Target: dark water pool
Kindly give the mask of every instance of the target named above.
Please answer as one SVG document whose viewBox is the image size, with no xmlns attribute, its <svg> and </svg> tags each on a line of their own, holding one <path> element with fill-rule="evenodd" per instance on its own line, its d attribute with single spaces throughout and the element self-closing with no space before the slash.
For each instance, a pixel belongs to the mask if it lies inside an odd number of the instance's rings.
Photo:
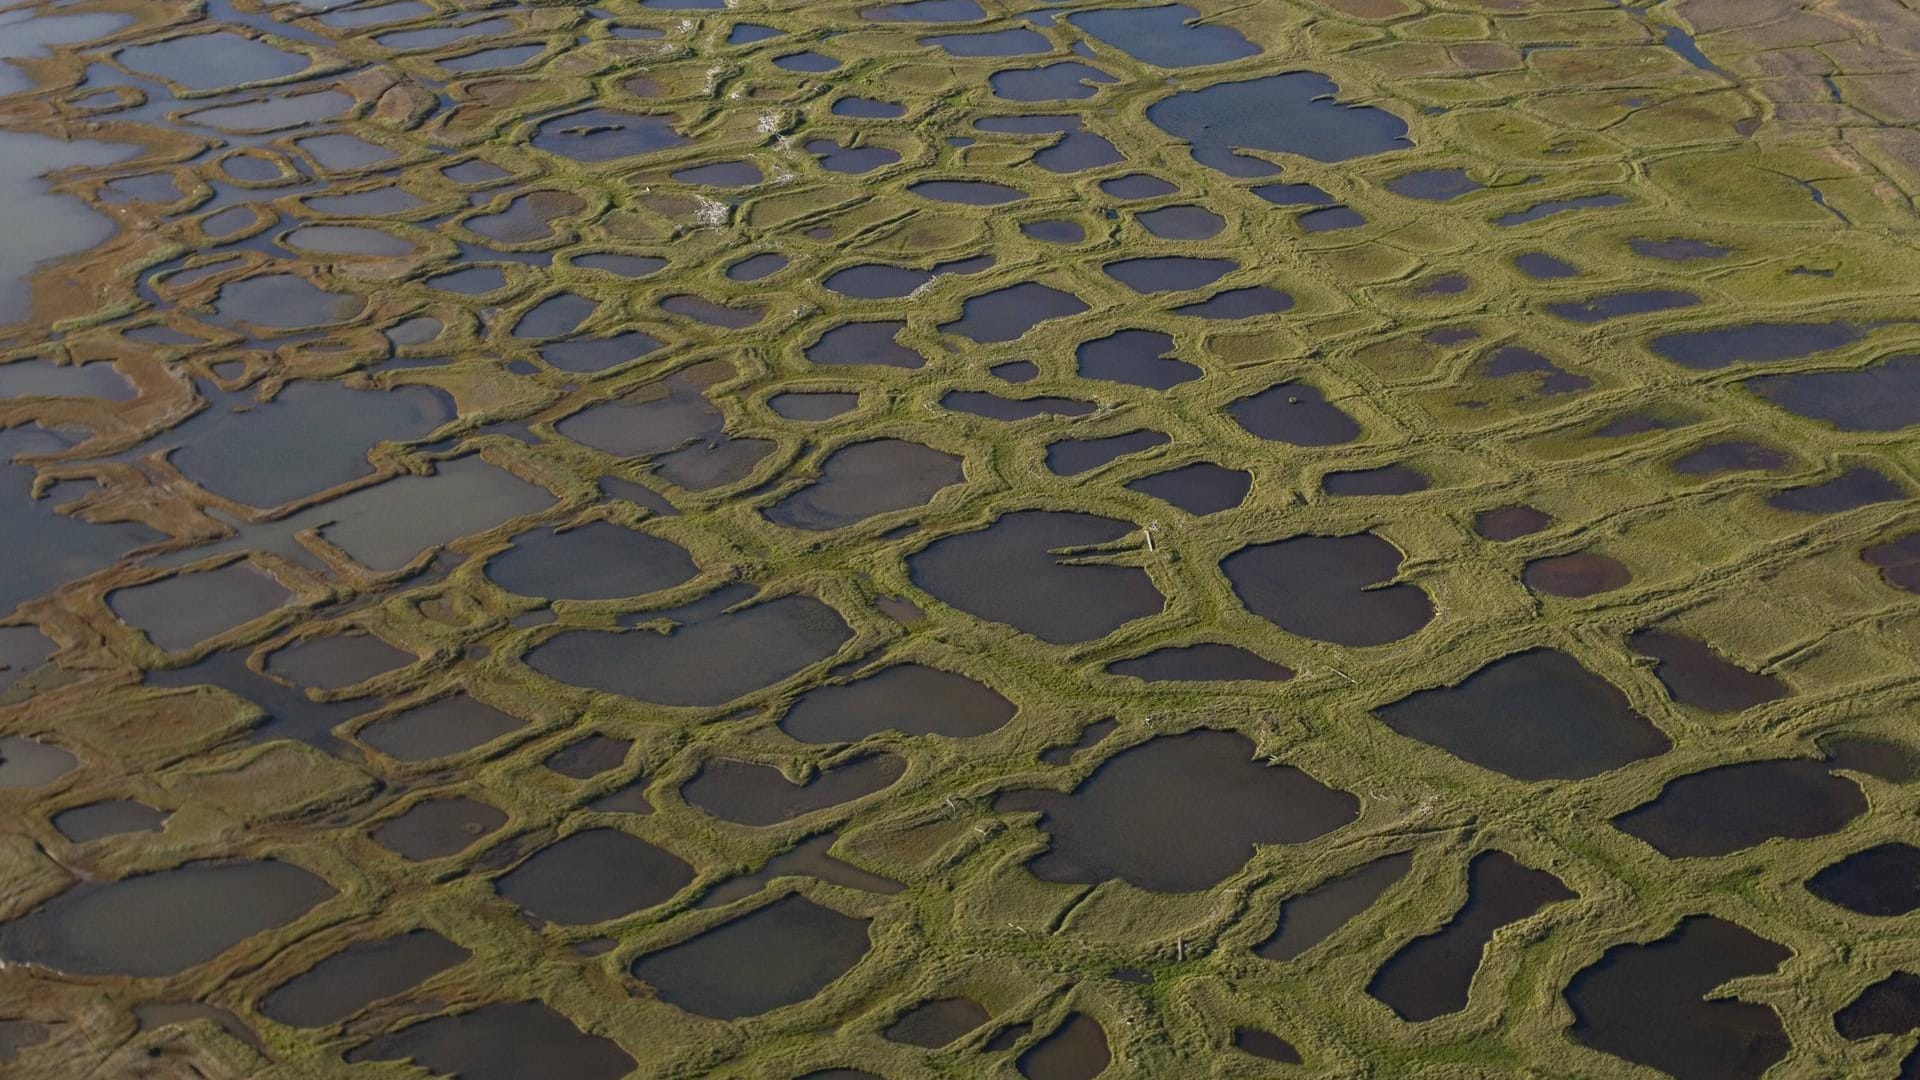
<svg viewBox="0 0 1920 1080">
<path fill-rule="evenodd" d="M 1162 611 L 1164 600 L 1144 571 L 1133 566 L 1069 565 L 1054 552 L 1111 543 L 1134 533 L 1138 527 L 1129 522 L 1087 514 L 1050 511 L 1017 511 L 1003 515 L 986 529 L 944 537 L 907 559 L 913 583 L 939 599 L 977 617 L 1002 622 L 1055 644 L 1087 641 L 1102 637 L 1129 621 Z"/>
<path fill-rule="evenodd" d="M 876 753 L 820 769 L 803 783 L 794 783 L 774 766 L 722 758 L 707 762 L 696 776 L 682 787 L 681 796 L 687 802 L 722 820 L 753 826 L 768 826 L 868 796 L 895 783 L 906 771 L 907 761 L 891 753 Z"/>
<path fill-rule="evenodd" d="M 1192 645 L 1161 648 L 1140 656 L 1111 663 L 1105 668 L 1109 674 L 1138 678 L 1146 682 L 1249 681 L 1278 682 L 1293 678 L 1292 670 L 1239 647 L 1217 643 L 1201 643 Z"/>
<path fill-rule="evenodd" d="M 1382 645 L 1414 634 L 1434 617 L 1434 608 L 1424 589 L 1406 582 L 1388 584 L 1398 575 L 1403 554 L 1393 544 L 1373 533 L 1360 533 L 1341 537 L 1302 536 L 1243 548 L 1224 559 L 1220 566 L 1247 610 L 1296 635 L 1353 646 Z"/>
<path fill-rule="evenodd" d="M 634 1069 L 636 1062 L 612 1040 L 580 1031 L 567 1017 L 538 1001 L 487 1004 L 469 1011 L 437 1016 L 375 1038 L 347 1053 L 347 1061 L 409 1061 L 436 1074 L 471 1080 L 531 1080 L 562 1075 L 569 1080 L 618 1080 Z"/>
<path fill-rule="evenodd" d="M 293 921 L 336 893 L 322 878 L 289 864 L 265 859 L 188 863 L 176 868 L 110 881 L 77 883 L 30 913 L 0 926 L 0 958 L 15 963 L 34 963 L 73 975 L 171 976 L 204 962 L 258 933 Z"/>
<path fill-rule="evenodd" d="M 812 688 L 801 695 L 780 721 L 781 730 L 799 741 L 811 743 L 851 742 L 889 729 L 908 735 L 939 735 L 962 739 L 998 730 L 1012 718 L 1016 707 L 993 689 L 964 676 L 911 662 L 893 665 L 849 683 Z"/>
<path fill-rule="evenodd" d="M 420 801 L 400 815 L 382 822 L 370 834 L 377 843 L 411 861 L 438 859 L 463 851 L 506 823 L 507 815 L 494 806 L 465 796 Z"/>
<path fill-rule="evenodd" d="M 918 443 L 883 437 L 837 448 L 822 461 L 819 479 L 785 497 L 764 512 L 768 520 L 784 526 L 811 531 L 825 531 L 845 527 L 877 515 L 925 505 L 939 492 L 964 480 L 961 458 Z"/>
<path fill-rule="evenodd" d="M 470 953 L 431 930 L 420 929 L 392 937 L 357 942 L 322 959 L 312 967 L 269 992 L 259 1003 L 259 1012 L 273 1020 L 296 1027 L 319 1028 L 334 1025 L 376 1001 L 395 996 L 437 974 L 464 962 Z"/>
<path fill-rule="evenodd" d="M 1067 16 L 1066 21 L 1098 40 L 1110 44 L 1138 60 L 1161 68 L 1180 68 L 1220 64 L 1258 54 L 1261 50 L 1231 26 L 1201 21 L 1201 13 L 1183 3 L 1162 6 L 1084 11 Z"/>
<path fill-rule="evenodd" d="M 1198 462 L 1128 482 L 1127 488 L 1165 501 L 1194 516 L 1206 516 L 1239 506 L 1251 489 L 1252 477 L 1250 473 L 1205 462 Z"/>
<path fill-rule="evenodd" d="M 1667 1073 L 1678 1080 L 1756 1080 L 1789 1051 L 1790 1043 L 1778 1016 L 1768 1007 L 1731 998 L 1706 998 L 1729 979 L 1771 972 L 1790 957 L 1789 949 L 1712 915 L 1686 917 L 1670 935 L 1653 943 L 1616 945 L 1571 981 L 1565 994 L 1575 1018 L 1569 1033 L 1579 1043 Z"/>
<path fill-rule="evenodd" d="M 1231 732 L 1203 730 L 1153 739 L 1113 755 L 1072 792 L 1020 791 L 1001 795 L 995 805 L 1000 812 L 1041 812 L 1040 829 L 1049 837 L 1049 848 L 1028 864 L 1035 876 L 1046 881 L 1094 884 L 1117 878 L 1153 892 L 1184 892 L 1211 887 L 1238 871 L 1254 853 L 1256 844 L 1297 844 L 1334 830 L 1355 818 L 1359 802 L 1351 795 L 1325 786 L 1301 770 L 1257 760 L 1250 740 Z M 1163 812 L 1169 805 L 1187 808 L 1177 815 Z"/>
<path fill-rule="evenodd" d="M 564 924 L 590 924 L 612 919 L 662 903 L 693 882 L 694 870 L 674 854 L 620 830 L 596 828 L 571 834 L 537 851 L 494 883 L 497 893 L 538 919 Z"/>
<path fill-rule="evenodd" d="M 884 1035 L 889 1041 L 931 1049 L 945 1046 L 988 1022 L 992 1017 L 982 1005 L 967 997 L 956 996 L 925 1001 L 903 1014 L 885 1030 Z"/>
<path fill-rule="evenodd" d="M 1920 908 L 1920 848 L 1901 842 L 1890 842 L 1860 851 L 1822 869 L 1807 881 L 1808 890 L 1823 900 L 1863 915 L 1885 917 L 1904 915 Z"/>
<path fill-rule="evenodd" d="M 1339 87 L 1329 78 L 1316 72 L 1298 71 L 1244 81 L 1213 83 L 1201 89 L 1177 92 L 1148 108 L 1147 119 L 1170 135 L 1190 142 L 1197 161 L 1217 167 L 1239 150 L 1295 154 L 1323 162 L 1335 162 L 1407 147 L 1407 124 L 1391 112 L 1370 106 L 1349 106 L 1338 102 Z"/>
<path fill-rule="evenodd" d="M 1263 439 L 1310 447 L 1338 445 L 1354 441 L 1362 435 L 1362 428 L 1348 413 L 1328 402 L 1319 387 L 1303 382 L 1283 382 L 1232 403 L 1227 411 L 1242 428 Z"/>
<path fill-rule="evenodd" d="M 1565 653 L 1543 647 L 1507 656 L 1491 662 L 1455 686 L 1424 690 L 1375 710 L 1375 715 L 1396 732 L 1445 750 L 1469 762 L 1520 780 L 1576 779 L 1593 776 L 1668 750 L 1672 742 L 1654 725 L 1634 709 L 1621 691 Z"/>
<path fill-rule="evenodd" d="M 1794 759 L 1751 762 L 1722 766 L 1683 776 L 1668 783 L 1654 800 L 1614 818 L 1615 826 L 1673 858 L 1712 857 L 1739 851 L 1775 838 L 1810 838 L 1832 833 L 1867 810 L 1867 799 L 1851 779 L 1831 773 L 1823 761 Z"/>
<path fill-rule="evenodd" d="M 1254 948 L 1255 954 L 1275 962 L 1291 960 L 1319 944 L 1372 905 L 1412 868 L 1411 854 L 1397 853 L 1377 859 L 1322 883 L 1282 903 L 1279 909 L 1278 924 L 1273 934 Z"/>
<path fill-rule="evenodd" d="M 1575 894 L 1550 873 L 1526 867 L 1504 851 L 1492 850 L 1477 855 L 1468 866 L 1468 894 L 1465 903 L 1439 930 L 1410 942 L 1386 961 L 1369 982 L 1368 993 L 1394 1010 L 1403 1019 L 1418 1023 L 1462 1010 L 1467 1006 L 1470 988 L 1486 948 L 1499 928 L 1531 916 L 1550 904 L 1574 898 Z"/>
<path fill-rule="evenodd" d="M 689 1012 L 719 1020 L 759 1015 L 807 999 L 853 968 L 871 948 L 867 920 L 847 916 L 798 895 L 790 895 L 671 947 L 640 957 L 632 966 L 632 974 L 657 992 L 661 999 Z"/>
<path fill-rule="evenodd" d="M 1703 642 L 1667 631 L 1648 629 L 1634 633 L 1627 642 L 1636 653 L 1656 659 L 1655 674 L 1675 701 L 1716 713 L 1737 712 L 1787 695 L 1790 689 L 1776 677 L 1749 671 L 1723 658 Z"/>
<path fill-rule="evenodd" d="M 1104 1029 L 1096 1020 L 1082 1013 L 1072 1013 L 1059 1028 L 1039 1040 L 1016 1060 L 1016 1069 L 1026 1080 L 1090 1080 L 1104 1072 L 1111 1060 L 1111 1052 Z"/>
<path fill-rule="evenodd" d="M 739 601 L 738 595 L 718 594 L 692 606 L 647 617 L 667 619 L 674 626 L 668 634 L 648 627 L 621 632 L 564 630 L 527 653 L 526 663 L 536 671 L 560 681 L 665 705 L 713 707 L 777 682 L 834 653 L 851 633 L 834 609 L 810 596 L 792 595 L 769 600 L 729 613 L 721 605 Z"/>
</svg>

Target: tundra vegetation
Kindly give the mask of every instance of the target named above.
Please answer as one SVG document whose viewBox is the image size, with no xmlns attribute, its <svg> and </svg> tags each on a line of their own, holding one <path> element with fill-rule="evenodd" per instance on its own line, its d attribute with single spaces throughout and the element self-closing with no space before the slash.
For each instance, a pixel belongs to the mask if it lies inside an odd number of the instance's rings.
<svg viewBox="0 0 1920 1080">
<path fill-rule="evenodd" d="M 1920 786 L 1920 306 L 1920 15 L 1893 0 L 601 0 L 49 0 L 0 8 L 0 662 L 0 1072 L 18 1077 L 525 1078 L 1657 1077 L 1706 1080 L 1920 1077 Z"/>
</svg>

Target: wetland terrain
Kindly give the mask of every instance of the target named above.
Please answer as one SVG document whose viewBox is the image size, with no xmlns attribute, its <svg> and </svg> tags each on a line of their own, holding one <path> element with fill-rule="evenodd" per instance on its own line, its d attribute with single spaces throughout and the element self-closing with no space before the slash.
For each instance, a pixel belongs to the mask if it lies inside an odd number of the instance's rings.
<svg viewBox="0 0 1920 1080">
<path fill-rule="evenodd" d="M 1918 1080 L 1920 1051 L 1920 12 L 1906 0 L 0 0 L 0 718 L 0 1077 L 165 1080 L 870 1080 L 1272 1077 L 1433 1080 Z"/>
</svg>

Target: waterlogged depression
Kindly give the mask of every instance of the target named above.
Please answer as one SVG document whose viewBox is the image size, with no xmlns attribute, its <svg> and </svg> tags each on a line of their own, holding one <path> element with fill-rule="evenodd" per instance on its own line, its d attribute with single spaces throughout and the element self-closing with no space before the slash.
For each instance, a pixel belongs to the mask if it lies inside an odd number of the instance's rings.
<svg viewBox="0 0 1920 1080">
<path fill-rule="evenodd" d="M 1904 7 L 1770 0 L 1579 5 L 1403 0 L 452 3 L 447 0 L 87 0 L 0 8 L 0 523 L 10 556 L 0 574 L 0 1073 L 30 1077 L 662 1077 L 1629 1076 L 1741 1080 L 1914 1075 L 1920 693 L 1916 143 L 1917 17 Z"/>
</svg>

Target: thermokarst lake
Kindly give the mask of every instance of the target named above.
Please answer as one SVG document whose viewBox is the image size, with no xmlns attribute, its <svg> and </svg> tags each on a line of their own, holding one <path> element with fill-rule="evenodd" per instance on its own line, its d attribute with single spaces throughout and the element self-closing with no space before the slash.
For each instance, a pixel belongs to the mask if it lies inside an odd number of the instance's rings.
<svg viewBox="0 0 1920 1080">
<path fill-rule="evenodd" d="M 0 800 L 0 1076 L 28 1080 L 1110 1080 L 1263 1077 L 1340 1080 L 1900 1080 L 1920 1070 L 1920 387 L 1920 13 L 1909 2 L 1795 0 L 0 0 Z"/>
</svg>

